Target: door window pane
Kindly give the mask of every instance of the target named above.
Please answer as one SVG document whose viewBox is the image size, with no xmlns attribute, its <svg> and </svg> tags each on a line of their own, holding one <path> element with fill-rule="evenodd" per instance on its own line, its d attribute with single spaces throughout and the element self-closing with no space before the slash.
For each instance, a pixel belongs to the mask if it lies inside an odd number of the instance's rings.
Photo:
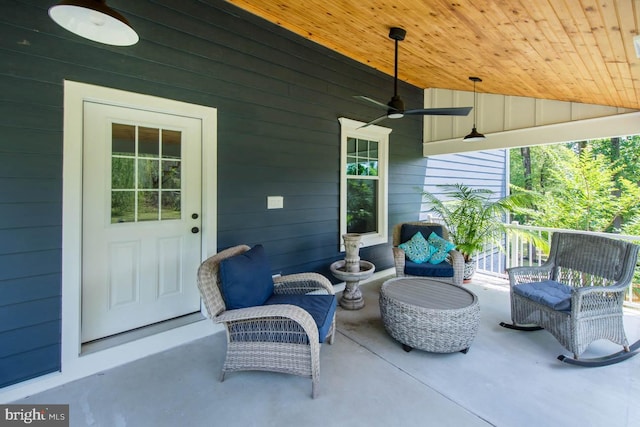
<svg viewBox="0 0 640 427">
<path fill-rule="evenodd" d="M 111 223 L 135 222 L 135 191 L 112 191 L 111 198 Z"/>
<path fill-rule="evenodd" d="M 135 166 L 135 162 L 133 158 L 112 157 L 112 168 L 111 172 L 112 178 L 112 189 L 134 189 Z"/>
<path fill-rule="evenodd" d="M 162 191 L 161 195 L 162 201 L 161 220 L 171 219 L 181 219 L 181 207 L 180 192 L 176 191 Z"/>
<path fill-rule="evenodd" d="M 138 221 L 154 221 L 159 220 L 159 193 L 155 191 L 142 191 L 138 193 Z"/>
<path fill-rule="evenodd" d="M 158 157 L 159 155 L 160 140 L 159 139 L 159 129 L 155 128 L 139 127 L 138 135 L 139 139 L 138 146 L 138 152 L 139 156 L 144 157 Z"/>
<path fill-rule="evenodd" d="M 181 131 L 162 130 L 162 158 L 170 158 L 181 159 Z"/>
<path fill-rule="evenodd" d="M 159 189 L 159 164 L 158 160 L 142 159 L 138 159 L 138 189 Z"/>
<path fill-rule="evenodd" d="M 112 154 L 131 155 L 135 155 L 135 126 L 113 123 L 112 126 Z"/>
<path fill-rule="evenodd" d="M 175 161 L 162 161 L 162 189 L 173 189 L 180 190 L 181 186 L 181 162 Z"/>
</svg>

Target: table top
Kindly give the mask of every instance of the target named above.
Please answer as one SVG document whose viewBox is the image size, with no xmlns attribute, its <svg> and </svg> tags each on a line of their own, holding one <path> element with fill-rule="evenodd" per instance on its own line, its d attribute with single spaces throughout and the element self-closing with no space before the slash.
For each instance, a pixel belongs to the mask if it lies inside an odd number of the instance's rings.
<svg viewBox="0 0 640 427">
<path fill-rule="evenodd" d="M 400 302 L 421 307 L 428 309 L 451 310 L 459 309 L 467 307 L 477 302 L 477 296 L 472 292 L 464 287 L 433 279 L 411 277 L 411 278 L 392 278 L 384 282 L 381 291 L 386 297 L 391 298 Z"/>
</svg>

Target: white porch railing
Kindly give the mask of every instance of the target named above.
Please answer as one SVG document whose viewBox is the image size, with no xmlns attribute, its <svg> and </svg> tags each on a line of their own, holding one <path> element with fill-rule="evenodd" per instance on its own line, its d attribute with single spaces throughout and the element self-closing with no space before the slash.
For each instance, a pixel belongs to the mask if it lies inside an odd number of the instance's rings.
<svg viewBox="0 0 640 427">
<path fill-rule="evenodd" d="M 506 269 L 513 266 L 528 265 L 541 265 L 546 259 L 547 254 L 532 244 L 529 240 L 523 239 L 519 233 L 508 233 L 503 237 L 502 247 L 493 245 L 487 246 L 483 252 L 475 256 L 476 270 L 484 274 L 491 275 L 507 279 Z M 549 247 L 551 240 L 551 235 L 555 232 L 562 232 L 595 235 L 640 243 L 640 236 L 598 232 L 521 225 L 513 221 L 507 228 L 524 231 L 528 233 L 534 233 L 541 239 L 546 240 Z M 636 279 L 629 288 L 625 304 L 640 309 L 640 282 Z M 442 223 L 440 219 L 429 215 L 426 220 L 431 222 Z M 640 265 L 636 265 L 636 277 L 640 277 Z"/>
</svg>

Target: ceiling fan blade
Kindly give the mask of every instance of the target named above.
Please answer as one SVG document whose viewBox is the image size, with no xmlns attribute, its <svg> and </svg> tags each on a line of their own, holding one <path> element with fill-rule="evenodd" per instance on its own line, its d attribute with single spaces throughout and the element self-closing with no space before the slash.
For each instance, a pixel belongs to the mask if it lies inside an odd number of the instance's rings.
<svg viewBox="0 0 640 427">
<path fill-rule="evenodd" d="M 404 115 L 436 115 L 459 116 L 466 116 L 469 114 L 473 107 L 455 107 L 453 108 L 439 108 L 417 109 L 408 110 L 404 111 Z"/>
<path fill-rule="evenodd" d="M 363 125 L 358 128 L 359 129 L 372 125 L 381 121 L 388 118 L 387 114 L 385 114 Z"/>
<path fill-rule="evenodd" d="M 382 107 L 386 109 L 394 109 L 387 104 L 386 104 L 373 99 L 365 96 L 357 95 L 358 96 L 354 96 L 354 98 L 357 98 L 374 104 L 378 106 Z"/>
</svg>

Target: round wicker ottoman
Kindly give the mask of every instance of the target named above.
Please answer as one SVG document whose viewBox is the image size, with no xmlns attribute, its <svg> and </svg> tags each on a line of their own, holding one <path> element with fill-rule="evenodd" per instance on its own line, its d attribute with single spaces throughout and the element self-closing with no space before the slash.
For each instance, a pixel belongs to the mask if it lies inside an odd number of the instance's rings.
<svg viewBox="0 0 640 427">
<path fill-rule="evenodd" d="M 388 280 L 381 286 L 379 304 L 384 327 L 393 338 L 403 344 L 403 348 L 408 352 L 413 348 L 438 353 L 467 352 L 478 330 L 480 310 L 477 297 L 474 293 L 462 287 L 438 280 L 412 277 L 413 278 L 396 278 Z"/>
</svg>

